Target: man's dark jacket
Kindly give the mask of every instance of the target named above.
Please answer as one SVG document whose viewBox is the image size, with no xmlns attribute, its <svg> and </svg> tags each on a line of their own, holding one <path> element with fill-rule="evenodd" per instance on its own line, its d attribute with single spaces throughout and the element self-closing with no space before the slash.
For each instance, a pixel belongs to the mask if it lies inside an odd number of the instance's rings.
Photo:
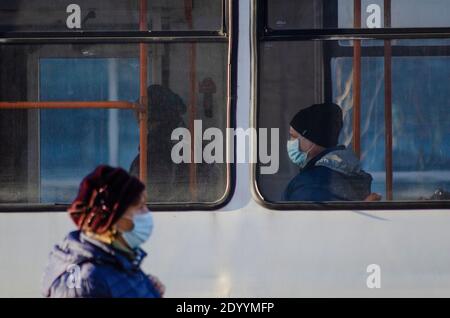
<svg viewBox="0 0 450 318">
<path fill-rule="evenodd" d="M 326 150 L 308 162 L 306 166 L 289 183 L 283 195 L 283 201 L 318 201 L 322 202 L 327 201 L 363 201 L 371 192 L 371 188 L 372 176 L 361 169 L 360 162 L 356 157 L 352 151 L 347 149 L 343 146 L 338 146 Z"/>
</svg>

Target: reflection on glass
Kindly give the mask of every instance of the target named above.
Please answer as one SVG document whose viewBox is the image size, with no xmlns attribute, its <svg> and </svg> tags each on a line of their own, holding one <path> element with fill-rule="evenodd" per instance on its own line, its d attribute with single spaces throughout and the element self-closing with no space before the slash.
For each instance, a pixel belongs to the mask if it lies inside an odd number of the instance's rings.
<svg viewBox="0 0 450 318">
<path fill-rule="evenodd" d="M 105 1 L 79 0 L 72 3 L 64 0 L 0 0 L 0 31 L 78 31 L 82 30 L 93 31 L 135 31 L 140 30 L 140 10 L 141 0 L 109 0 Z M 215 31 L 220 30 L 222 21 L 222 0 L 200 0 L 192 1 L 170 0 L 147 0 L 148 19 L 148 29 L 153 31 L 172 30 L 210 30 Z"/>
<path fill-rule="evenodd" d="M 450 148 L 450 141 L 445 137 L 450 134 L 448 93 L 445 84 L 450 76 L 450 57 L 394 57 L 392 62 L 393 88 L 393 147 L 394 181 L 394 200 L 410 200 L 428 198 L 438 189 L 450 190 L 450 152 L 445 150 Z M 374 191 L 382 193 L 385 191 L 384 132 L 384 61 L 382 57 L 363 57 L 362 62 L 362 139 L 363 146 L 362 158 L 365 167 L 372 172 L 374 179 Z M 351 95 L 343 89 L 351 76 L 353 59 L 350 57 L 332 59 L 333 78 L 336 82 L 334 89 L 334 99 L 340 101 L 348 111 L 345 118 L 346 128 L 342 136 L 343 142 L 350 143 L 352 135 Z"/>
<path fill-rule="evenodd" d="M 268 18 L 269 27 L 273 29 L 311 29 L 334 28 L 354 28 L 354 0 L 268 0 Z M 386 25 L 384 18 L 385 11 L 384 4 L 384 0 L 361 0 L 361 28 L 380 28 L 384 27 L 405 28 L 440 27 L 449 27 L 450 23 L 448 17 L 450 14 L 450 2 L 446 0 L 435 0 L 431 1 L 415 0 L 391 0 L 391 25 Z"/>
<path fill-rule="evenodd" d="M 222 0 L 199 0 L 191 1 L 169 0 L 148 0 L 149 14 L 149 29 L 158 31 L 165 30 L 212 30 L 217 31 L 221 29 L 222 17 Z"/>
</svg>

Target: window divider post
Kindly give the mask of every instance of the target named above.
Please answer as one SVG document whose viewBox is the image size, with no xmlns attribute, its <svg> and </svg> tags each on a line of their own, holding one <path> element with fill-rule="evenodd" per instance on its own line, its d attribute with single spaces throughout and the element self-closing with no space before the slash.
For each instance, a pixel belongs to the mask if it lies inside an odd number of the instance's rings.
<svg viewBox="0 0 450 318">
<path fill-rule="evenodd" d="M 393 200 L 393 139 L 392 112 L 392 47 L 391 40 L 384 40 L 384 68 L 385 98 L 384 102 L 385 120 L 385 159 L 386 181 L 386 198 L 389 202 Z M 385 26 L 386 28 L 391 27 L 391 0 L 384 0 L 384 14 Z"/>
<path fill-rule="evenodd" d="M 353 149 L 356 155 L 360 160 L 361 156 L 361 40 L 353 40 L 353 108 Z M 354 0 L 354 28 L 361 28 L 361 0 Z"/>
<path fill-rule="evenodd" d="M 140 73 L 140 102 L 142 110 L 139 114 L 140 151 L 139 170 L 140 174 L 139 177 L 144 184 L 147 184 L 148 178 L 147 173 L 148 175 L 148 150 L 148 98 L 147 90 L 148 82 L 148 45 L 145 43 L 139 43 Z M 148 27 L 147 8 L 147 0 L 140 0 L 140 31 L 147 31 Z"/>
</svg>

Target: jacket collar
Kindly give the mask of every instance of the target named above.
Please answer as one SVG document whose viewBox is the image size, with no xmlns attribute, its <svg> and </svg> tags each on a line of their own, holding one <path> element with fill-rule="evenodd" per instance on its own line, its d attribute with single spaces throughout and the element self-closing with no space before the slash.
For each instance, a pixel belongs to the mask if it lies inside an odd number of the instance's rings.
<svg viewBox="0 0 450 318">
<path fill-rule="evenodd" d="M 310 160 L 303 169 L 301 169 L 302 171 L 305 170 L 312 168 L 318 161 L 328 154 L 337 150 L 345 150 L 346 148 L 346 147 L 342 145 L 338 145 L 338 146 L 326 149 Z"/>
<path fill-rule="evenodd" d="M 117 263 L 125 270 L 130 271 L 135 270 L 140 267 L 143 260 L 147 255 L 146 252 L 139 248 L 135 250 L 135 256 L 132 260 L 125 254 L 114 248 L 110 245 L 106 244 L 88 236 L 80 231 L 80 242 L 84 245 L 88 245 L 92 246 L 94 250 L 93 253 L 95 258 L 102 260 L 106 258 L 111 260 Z M 97 252 L 94 251 L 97 250 Z"/>
</svg>

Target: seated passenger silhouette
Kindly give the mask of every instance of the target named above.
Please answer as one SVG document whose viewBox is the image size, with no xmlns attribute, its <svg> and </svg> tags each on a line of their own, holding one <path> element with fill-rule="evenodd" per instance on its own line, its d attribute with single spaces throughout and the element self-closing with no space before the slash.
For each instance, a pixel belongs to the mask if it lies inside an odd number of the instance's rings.
<svg viewBox="0 0 450 318">
<path fill-rule="evenodd" d="M 177 128 L 186 126 L 182 117 L 186 112 L 186 106 L 181 97 L 169 89 L 160 85 L 152 85 L 147 88 L 148 98 L 148 146 L 147 150 L 148 182 L 147 186 L 148 190 L 148 198 L 150 202 L 155 201 L 159 202 L 179 200 L 184 201 L 188 200 L 189 193 L 186 188 L 188 176 L 187 166 L 181 165 L 177 165 L 172 162 L 171 155 L 171 151 L 173 144 L 171 140 L 172 131 Z M 130 174 L 137 177 L 139 176 L 139 161 L 140 155 L 138 154 L 131 164 L 130 170 Z M 180 193 L 175 193 L 174 189 L 179 189 L 184 188 Z"/>
<path fill-rule="evenodd" d="M 353 152 L 344 146 L 338 144 L 339 135 L 343 125 L 343 117 L 341 108 L 337 105 L 332 103 L 316 104 L 301 110 L 295 115 L 290 123 L 290 139 L 287 143 L 288 155 L 292 162 L 300 168 L 299 172 L 290 182 L 284 192 L 283 200 L 288 201 L 376 201 L 381 198 L 371 195 L 372 176 L 361 169 L 360 162 Z"/>
<path fill-rule="evenodd" d="M 210 181 L 215 181 L 219 179 L 220 169 L 217 165 L 213 165 L 204 163 L 200 164 L 195 164 L 196 174 L 194 185 L 195 184 L 196 197 L 192 197 L 190 178 L 190 163 L 185 163 L 175 164 L 171 157 L 172 147 L 179 141 L 171 141 L 172 132 L 177 128 L 187 128 L 183 117 L 186 113 L 187 109 L 186 105 L 180 96 L 172 91 L 170 88 L 155 84 L 148 87 L 147 91 L 148 95 L 148 140 L 147 155 L 148 181 L 147 185 L 149 202 L 184 202 L 197 201 L 210 202 L 215 201 L 220 194 L 216 188 L 211 186 Z M 137 177 L 139 176 L 139 165 L 140 155 L 138 154 L 131 164 L 130 170 L 130 174 Z"/>
</svg>

